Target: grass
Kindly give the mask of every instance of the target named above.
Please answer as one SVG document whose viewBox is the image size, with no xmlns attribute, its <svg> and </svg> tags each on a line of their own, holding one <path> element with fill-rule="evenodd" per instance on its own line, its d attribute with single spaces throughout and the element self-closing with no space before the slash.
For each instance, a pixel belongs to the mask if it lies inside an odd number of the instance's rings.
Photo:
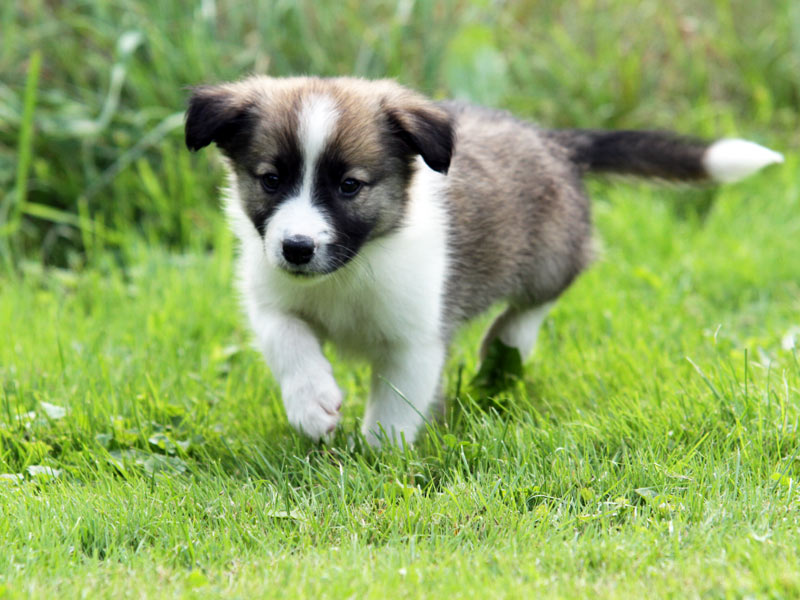
<svg viewBox="0 0 800 600">
<path fill-rule="evenodd" d="M 800 592 L 797 564 L 800 497 L 797 490 L 800 365 L 783 339 L 798 322 L 800 268 L 786 257 L 799 224 L 794 157 L 783 170 L 720 191 L 704 220 L 681 218 L 661 191 L 595 184 L 597 223 L 606 243 L 605 257 L 566 294 L 548 322 L 524 383 L 491 403 L 457 386 L 474 374 L 477 341 L 485 322 L 469 328 L 457 342 L 447 373 L 452 412 L 414 451 L 384 450 L 376 453 L 347 441 L 356 430 L 368 380 L 362 368 L 335 361 L 336 374 L 349 395 L 342 431 L 330 447 L 315 446 L 293 434 L 285 422 L 277 388 L 248 342 L 230 287 L 232 249 L 227 238 L 217 253 L 176 255 L 143 244 L 129 248 L 128 269 L 111 263 L 79 273 L 27 266 L 25 278 L 0 291 L 0 326 L 10 342 L 0 348 L 3 388 L 0 415 L 4 472 L 23 475 L 3 486 L 0 566 L 6 593 L 39 596 L 108 595 L 373 596 L 445 593 L 457 597 L 477 594 L 629 597 L 633 594 L 791 597 Z M 58 477 L 30 473 L 32 464 L 59 470 Z M 753 203 L 769 189 L 770 203 Z"/>
<path fill-rule="evenodd" d="M 800 229 L 797 129 L 800 12 L 793 2 L 751 3 L 721 0 L 704 5 L 608 2 L 486 4 L 482 3 L 266 3 L 251 13 L 238 3 L 201 3 L 194 9 L 141 0 L 131 3 L 5 3 L 0 10 L 0 73 L 0 253 L 0 560 L 0 597 L 586 597 L 797 597 L 800 593 L 800 429 L 800 262 L 795 259 Z M 215 206 L 214 191 L 222 172 L 212 153 L 191 158 L 180 146 L 181 86 L 263 70 L 394 75 L 435 95 L 464 95 L 557 125 L 673 128 L 708 135 L 742 133 L 787 152 L 787 163 L 734 186 L 698 190 L 662 188 L 627 182 L 590 181 L 598 233 L 604 244 L 601 258 L 565 295 L 549 318 L 523 380 L 492 399 L 470 387 L 485 319 L 465 329 L 454 345 L 446 372 L 448 415 L 412 450 L 364 448 L 356 435 L 369 379 L 364 367 L 331 358 L 347 397 L 343 425 L 332 444 L 318 447 L 294 434 L 286 423 L 277 386 L 250 343 L 231 285 L 234 245 Z"/>
</svg>

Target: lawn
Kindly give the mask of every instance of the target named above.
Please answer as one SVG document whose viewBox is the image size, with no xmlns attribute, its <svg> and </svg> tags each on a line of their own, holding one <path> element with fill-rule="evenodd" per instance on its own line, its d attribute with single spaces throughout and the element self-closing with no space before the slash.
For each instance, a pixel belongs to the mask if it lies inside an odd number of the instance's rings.
<svg viewBox="0 0 800 600">
<path fill-rule="evenodd" d="M 705 4 L 641 2 L 508 3 L 499 9 L 485 2 L 264 3 L 257 11 L 235 2 L 200 2 L 188 9 L 152 0 L 6 4 L 0 9 L 0 592 L 0 598 L 105 597 L 391 597 L 637 597 L 800 597 L 800 149 L 796 134 L 800 126 L 800 7 L 789 0 L 762 4 L 723 0 Z M 235 246 L 214 200 L 223 170 L 213 151 L 193 157 L 181 147 L 181 117 L 187 85 L 262 71 L 391 75 L 436 96 L 461 95 L 557 126 L 666 127 L 707 136 L 742 135 L 782 151 L 788 160 L 739 184 L 717 188 L 666 187 L 627 180 L 589 182 L 601 252 L 597 263 L 564 295 L 543 327 L 539 345 L 521 380 L 491 397 L 473 385 L 478 343 L 487 318 L 465 329 L 454 344 L 446 371 L 447 415 L 412 449 L 369 449 L 357 435 L 369 378 L 365 368 L 330 355 L 346 398 L 342 427 L 329 445 L 314 445 L 289 429 L 275 382 L 251 345 L 232 285 Z"/>
</svg>

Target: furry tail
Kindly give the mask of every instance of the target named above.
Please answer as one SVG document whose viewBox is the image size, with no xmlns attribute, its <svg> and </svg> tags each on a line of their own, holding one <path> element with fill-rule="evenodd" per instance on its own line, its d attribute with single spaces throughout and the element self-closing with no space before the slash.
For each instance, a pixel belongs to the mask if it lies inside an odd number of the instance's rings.
<svg viewBox="0 0 800 600">
<path fill-rule="evenodd" d="M 671 180 L 731 182 L 744 178 L 770 164 L 783 162 L 783 155 L 755 143 L 739 139 L 723 139 L 711 143 L 666 132 L 642 131 L 559 130 L 548 132 L 552 139 L 565 148 L 573 161 L 584 171 L 604 172 L 662 178 Z"/>
</svg>

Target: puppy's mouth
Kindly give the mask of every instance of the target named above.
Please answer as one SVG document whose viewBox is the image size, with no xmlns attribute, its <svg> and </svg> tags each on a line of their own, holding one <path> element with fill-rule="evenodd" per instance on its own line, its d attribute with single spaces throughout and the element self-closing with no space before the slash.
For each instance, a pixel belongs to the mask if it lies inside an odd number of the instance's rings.
<svg viewBox="0 0 800 600">
<path fill-rule="evenodd" d="M 292 278 L 302 281 L 308 281 L 324 279 L 340 269 L 344 265 L 334 266 L 325 266 L 321 268 L 298 268 L 294 266 L 280 265 L 280 270 Z"/>
<path fill-rule="evenodd" d="M 301 281 L 312 281 L 322 279 L 334 271 L 335 269 L 329 268 L 323 264 L 313 264 L 295 265 L 283 260 L 279 259 L 277 264 L 278 270 L 282 272 L 294 280 Z"/>
<path fill-rule="evenodd" d="M 305 270 L 289 267 L 282 267 L 282 270 L 291 276 L 300 279 L 312 279 L 321 276 L 326 274 L 318 272 Z"/>
</svg>

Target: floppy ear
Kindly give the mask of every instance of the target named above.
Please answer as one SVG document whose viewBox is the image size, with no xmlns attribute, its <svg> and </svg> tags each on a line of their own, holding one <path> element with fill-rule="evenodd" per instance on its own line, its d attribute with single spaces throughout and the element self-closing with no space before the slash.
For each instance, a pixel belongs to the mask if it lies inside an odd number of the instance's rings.
<svg viewBox="0 0 800 600">
<path fill-rule="evenodd" d="M 224 151 L 229 150 L 238 136 L 246 131 L 250 118 L 250 108 L 236 92 L 221 86 L 201 86 L 194 89 L 187 108 L 185 128 L 185 141 L 188 148 L 194 152 L 214 142 Z"/>
<path fill-rule="evenodd" d="M 431 169 L 446 174 L 450 165 L 454 144 L 454 134 L 452 122 L 448 113 L 429 102 L 415 104 L 387 107 L 386 111 L 392 132 L 399 137 L 413 154 L 419 154 Z"/>
</svg>

